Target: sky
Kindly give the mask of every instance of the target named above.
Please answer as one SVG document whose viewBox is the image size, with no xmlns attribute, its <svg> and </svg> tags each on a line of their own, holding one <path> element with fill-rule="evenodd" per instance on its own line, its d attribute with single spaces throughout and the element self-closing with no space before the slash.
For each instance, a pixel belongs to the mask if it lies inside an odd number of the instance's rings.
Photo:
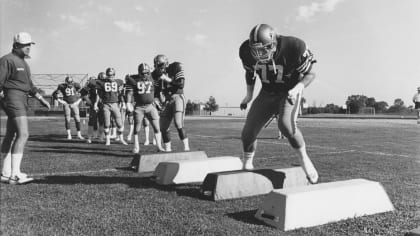
<svg viewBox="0 0 420 236">
<path fill-rule="evenodd" d="M 188 100 L 206 102 L 212 95 L 220 106 L 238 106 L 246 93 L 244 71 L 238 55 L 240 45 L 249 35 L 250 30 L 257 24 L 265 23 L 274 27 L 279 34 L 295 36 L 305 41 L 318 61 L 313 68 L 318 77 L 303 92 L 309 106 L 324 106 L 328 104 L 343 105 L 349 95 L 364 95 L 392 105 L 395 99 L 401 98 L 407 106 L 412 104 L 411 100 L 420 83 L 420 0 L 292 0 L 262 0 L 258 1 L 246 0 L 156 0 L 150 1 L 136 0 L 0 0 L 0 54 L 5 55 L 11 51 L 13 35 L 22 31 L 29 32 L 36 43 L 32 48 L 31 57 L 28 61 L 33 74 L 84 74 L 95 75 L 109 67 L 114 67 L 118 78 L 137 73 L 137 65 L 143 62 L 153 65 L 153 58 L 158 54 L 165 54 L 171 62 L 177 61 L 183 63 L 186 77 L 185 94 Z M 257 82 L 254 99 L 259 91 L 261 82 Z"/>
</svg>

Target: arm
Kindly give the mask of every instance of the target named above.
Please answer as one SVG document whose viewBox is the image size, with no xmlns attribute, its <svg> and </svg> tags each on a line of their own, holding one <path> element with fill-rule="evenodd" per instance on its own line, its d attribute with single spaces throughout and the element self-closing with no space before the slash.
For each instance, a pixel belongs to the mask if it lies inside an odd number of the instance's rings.
<svg viewBox="0 0 420 236">
<path fill-rule="evenodd" d="M 316 61 L 313 56 L 312 52 L 308 49 L 306 48 L 303 54 L 300 58 L 300 63 L 296 69 L 296 71 L 301 74 L 300 75 L 299 81 L 293 88 L 288 91 L 288 98 L 290 103 L 293 104 L 298 94 L 302 93 L 303 89 L 307 87 L 315 78 L 315 74 L 312 70 L 313 64 L 317 62 Z"/>
<path fill-rule="evenodd" d="M 42 95 L 37 92 L 34 95 L 34 97 L 38 99 L 38 102 L 39 100 L 41 104 L 49 110 L 50 110 L 51 107 L 50 106 L 49 102 L 45 100 L 45 99 Z"/>
<path fill-rule="evenodd" d="M 242 101 L 240 105 L 240 109 L 243 110 L 244 110 L 247 108 L 247 104 L 252 100 L 255 86 L 255 81 L 254 74 L 250 71 L 246 71 L 245 78 L 246 76 L 247 86 L 247 90 L 246 95 Z M 249 83 L 249 81 L 254 81 L 254 83 Z"/>
</svg>

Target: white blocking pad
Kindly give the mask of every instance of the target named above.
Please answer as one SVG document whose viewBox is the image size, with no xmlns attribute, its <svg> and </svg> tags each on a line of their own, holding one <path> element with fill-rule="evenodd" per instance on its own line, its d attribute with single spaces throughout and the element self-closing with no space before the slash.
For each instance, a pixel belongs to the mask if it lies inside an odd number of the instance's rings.
<svg viewBox="0 0 420 236">
<path fill-rule="evenodd" d="M 238 157 L 224 156 L 222 157 L 214 157 L 205 159 L 195 160 L 184 160 L 167 162 L 163 162 L 159 163 L 155 170 L 154 174 L 156 183 L 164 185 L 174 184 L 178 184 L 193 183 L 203 182 L 208 173 L 224 171 L 238 170 L 242 169 L 243 165 L 241 159 Z"/>
<path fill-rule="evenodd" d="M 382 185 L 378 182 L 371 181 L 364 179 L 351 179 L 353 180 L 340 181 L 278 190 L 274 190 L 267 195 L 254 217 L 270 225 L 285 231 L 292 230 L 297 228 L 310 227 L 355 217 L 385 212 L 395 210 Z"/>
<path fill-rule="evenodd" d="M 132 164 L 137 167 L 137 172 L 139 173 L 152 175 L 156 168 L 160 162 L 171 161 L 185 160 L 198 159 L 208 159 L 207 154 L 203 151 L 191 151 L 187 152 L 171 152 L 167 153 L 163 152 L 150 154 L 144 154 L 142 155 L 136 154 L 133 159 Z"/>
<path fill-rule="evenodd" d="M 214 201 L 231 199 L 254 196 L 266 194 L 275 189 L 279 189 L 300 186 L 309 185 L 306 175 L 301 167 L 290 167 L 292 168 L 274 169 L 264 169 L 244 170 L 223 172 L 209 173 L 206 177 L 202 185 L 202 193 L 207 197 Z"/>
</svg>

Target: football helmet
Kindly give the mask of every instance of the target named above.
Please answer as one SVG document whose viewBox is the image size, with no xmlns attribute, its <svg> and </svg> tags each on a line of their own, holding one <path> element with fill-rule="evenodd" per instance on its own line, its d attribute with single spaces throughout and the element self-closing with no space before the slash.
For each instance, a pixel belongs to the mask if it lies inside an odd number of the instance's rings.
<svg viewBox="0 0 420 236">
<path fill-rule="evenodd" d="M 106 79 L 105 73 L 104 72 L 100 72 L 97 77 L 99 80 L 103 80 Z"/>
<path fill-rule="evenodd" d="M 166 71 L 166 69 L 169 63 L 168 64 L 168 59 L 165 55 L 159 54 L 154 59 L 154 64 L 155 70 L 156 70 L 161 74 L 165 73 Z"/>
<path fill-rule="evenodd" d="M 266 24 L 257 24 L 251 31 L 249 37 L 249 45 L 251 49 L 251 54 L 257 62 L 263 63 L 267 63 L 272 59 L 274 54 L 276 50 L 277 43 L 276 34 L 273 28 Z"/>
<path fill-rule="evenodd" d="M 138 70 L 138 74 L 140 75 L 144 75 L 142 76 L 150 74 L 151 70 L 149 65 L 145 63 L 141 63 L 140 65 L 139 63 Z"/>
<path fill-rule="evenodd" d="M 72 84 L 73 82 L 73 78 L 71 76 L 67 76 L 65 79 L 65 83 L 68 84 Z"/>
<path fill-rule="evenodd" d="M 115 69 L 113 68 L 107 68 L 106 71 L 106 76 L 110 77 L 111 76 L 115 76 Z"/>
</svg>

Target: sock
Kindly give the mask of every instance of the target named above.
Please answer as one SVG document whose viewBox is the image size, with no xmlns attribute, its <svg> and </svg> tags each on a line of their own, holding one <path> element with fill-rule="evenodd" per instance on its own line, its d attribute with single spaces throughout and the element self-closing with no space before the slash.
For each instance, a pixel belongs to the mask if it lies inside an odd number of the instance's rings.
<svg viewBox="0 0 420 236">
<path fill-rule="evenodd" d="M 22 160 L 23 154 L 24 153 L 20 153 L 18 154 L 12 154 L 11 157 L 11 175 L 12 177 L 17 175 L 20 174 L 20 168 Z"/>
<path fill-rule="evenodd" d="M 8 153 L 1 153 L 2 158 L 4 156 L 2 171 L 2 175 L 5 176 L 10 176 L 12 171 L 11 168 L 11 154 L 10 152 Z"/>
</svg>

